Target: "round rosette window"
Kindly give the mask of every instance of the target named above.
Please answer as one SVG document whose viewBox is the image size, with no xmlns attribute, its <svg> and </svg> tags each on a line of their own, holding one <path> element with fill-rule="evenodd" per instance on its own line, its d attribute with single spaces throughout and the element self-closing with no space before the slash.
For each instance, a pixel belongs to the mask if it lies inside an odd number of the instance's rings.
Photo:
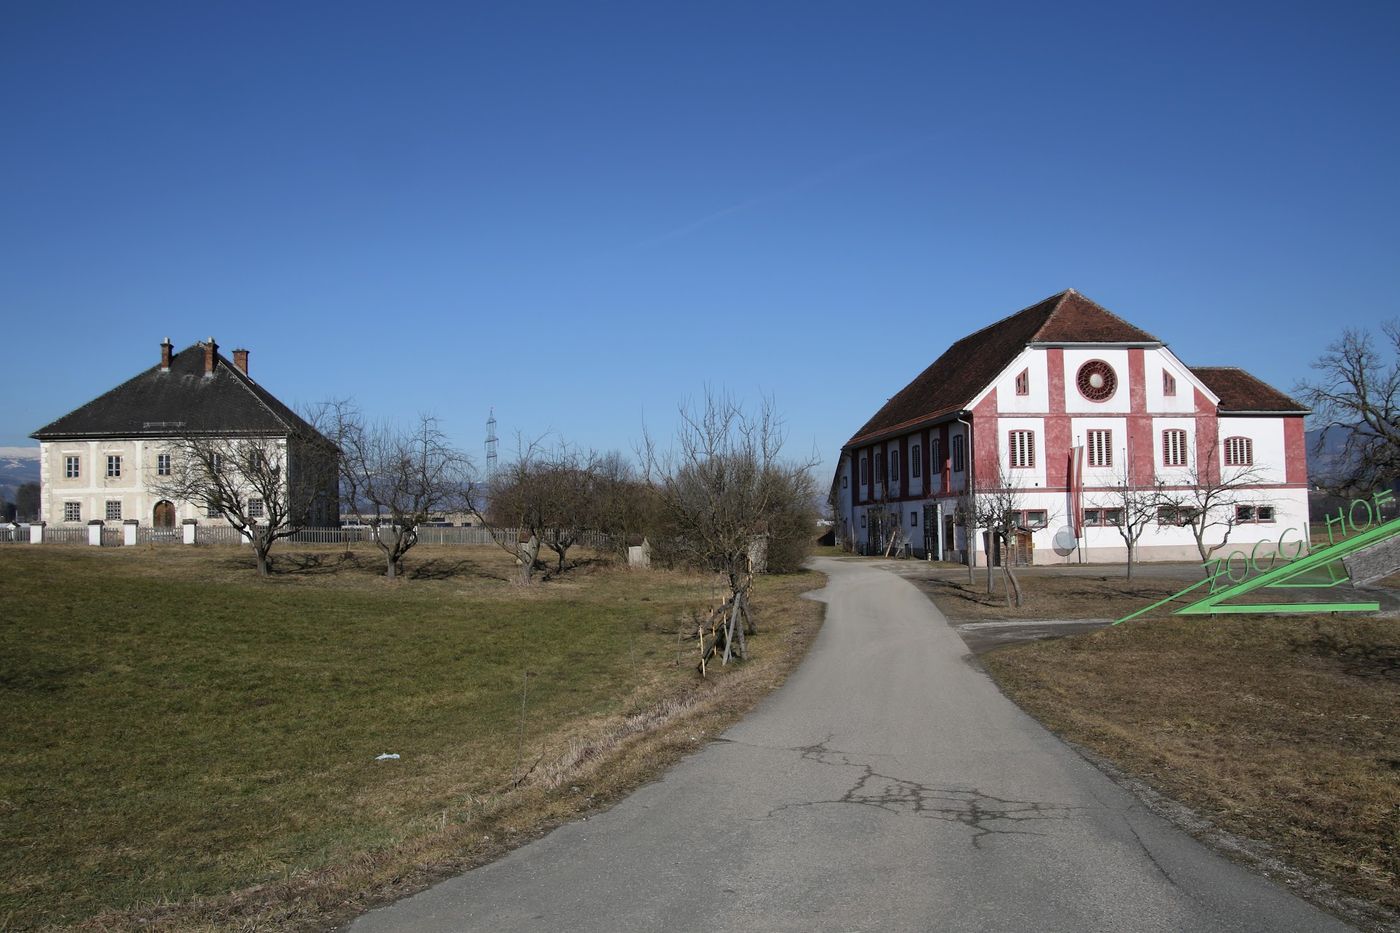
<svg viewBox="0 0 1400 933">
<path fill-rule="evenodd" d="M 1079 392 L 1087 399 L 1098 402 L 1105 401 L 1113 396 L 1117 387 L 1117 377 L 1111 366 L 1104 361 L 1096 359 L 1084 363 L 1078 370 L 1076 381 Z"/>
</svg>

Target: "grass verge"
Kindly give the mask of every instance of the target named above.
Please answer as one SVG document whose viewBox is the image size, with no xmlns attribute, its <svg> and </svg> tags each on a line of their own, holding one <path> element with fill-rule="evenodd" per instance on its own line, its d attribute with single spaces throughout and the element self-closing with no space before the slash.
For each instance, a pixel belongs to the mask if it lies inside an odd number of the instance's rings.
<svg viewBox="0 0 1400 933">
<path fill-rule="evenodd" d="M 1173 618 L 1146 620 L 1068 638 L 1016 645 L 984 655 L 983 663 L 1013 699 L 1053 730 L 1188 806 L 1227 831 L 1265 842 L 1286 860 L 1344 893 L 1378 905 L 1371 919 L 1382 922 L 1400 919 L 1400 636 L 1400 622 L 1393 618 L 1279 617 L 1252 616 L 1189 621 Z"/>
<path fill-rule="evenodd" d="M 756 659 L 701 682 L 693 672 L 694 645 L 676 638 L 683 619 L 717 595 L 715 580 L 693 574 L 640 573 L 594 564 L 528 589 L 511 583 L 511 558 L 493 549 L 419 548 L 408 559 L 408 581 L 385 581 L 375 550 L 303 549 L 280 557 L 285 572 L 265 582 L 253 576 L 247 554 L 235 548 L 100 549 L 48 546 L 0 551 L 10 611 L 0 626 L 0 692 L 8 723 L 0 743 L 0 928 L 83 926 L 96 929 L 326 929 L 373 905 L 490 859 L 562 820 L 614 800 L 738 717 L 794 667 L 820 623 L 821 606 L 799 595 L 821 584 L 816 573 L 759 579 L 753 601 L 761 635 L 751 644 Z"/>
<path fill-rule="evenodd" d="M 1203 574 L 1197 565 L 1158 565 L 1139 571 L 1133 580 L 1092 567 L 1037 567 L 1017 569 L 1017 577 L 1024 594 L 1023 606 L 1008 608 L 1001 569 L 994 569 L 994 593 L 986 593 L 986 568 L 977 568 L 975 580 L 969 584 L 967 568 L 960 565 L 936 564 L 910 568 L 906 576 L 934 600 L 946 617 L 955 622 L 1060 619 L 1117 619 L 1168 597 L 1202 580 Z"/>
</svg>

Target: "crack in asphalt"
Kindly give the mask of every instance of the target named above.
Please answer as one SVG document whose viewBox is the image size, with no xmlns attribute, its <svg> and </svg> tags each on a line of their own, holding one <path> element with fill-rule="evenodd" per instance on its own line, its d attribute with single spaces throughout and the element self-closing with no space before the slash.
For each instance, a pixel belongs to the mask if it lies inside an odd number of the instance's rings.
<svg viewBox="0 0 1400 933">
<path fill-rule="evenodd" d="M 817 744 L 784 749 L 800 753 L 801 759 L 828 766 L 859 768 L 861 773 L 853 785 L 838 798 L 786 804 L 771 809 L 765 818 L 771 818 L 785 810 L 825 805 L 849 805 L 866 806 L 890 812 L 961 824 L 974 831 L 970 842 L 979 849 L 985 837 L 1000 835 L 1046 835 L 1027 828 L 1010 828 L 1031 822 L 1067 819 L 1073 812 L 1086 808 L 1059 804 L 1001 798 L 967 786 L 932 786 L 882 773 L 866 762 L 852 760 L 852 754 L 827 747 L 830 737 Z"/>
</svg>

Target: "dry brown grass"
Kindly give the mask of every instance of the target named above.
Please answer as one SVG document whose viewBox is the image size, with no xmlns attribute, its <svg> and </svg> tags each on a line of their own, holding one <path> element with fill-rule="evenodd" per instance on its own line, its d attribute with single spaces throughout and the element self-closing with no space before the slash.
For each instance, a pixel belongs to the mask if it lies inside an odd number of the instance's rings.
<svg viewBox="0 0 1400 933">
<path fill-rule="evenodd" d="M 975 582 L 969 585 L 966 567 L 939 565 L 910 578 L 937 604 L 946 617 L 955 622 L 1010 620 L 1077 619 L 1117 619 L 1202 581 L 1203 575 L 1195 565 L 1173 565 L 1164 573 L 1160 565 L 1129 580 L 1122 575 L 1096 569 L 1048 567 L 1023 568 L 1016 572 L 1025 597 L 1021 607 L 1008 607 L 1000 569 L 994 571 L 994 594 L 986 593 L 986 568 L 977 569 Z"/>
<path fill-rule="evenodd" d="M 28 841 L 0 859 L 0 928 L 29 927 L 60 903 L 83 928 L 180 930 L 331 929 L 363 910 L 495 857 L 557 824 L 617 799 L 736 719 L 796 665 L 820 623 L 821 604 L 798 597 L 822 582 L 817 574 L 759 578 L 753 602 L 761 634 L 749 643 L 755 659 L 697 679 L 693 643 L 676 640 L 689 608 L 701 609 L 720 590 L 709 578 L 690 574 L 636 573 L 594 562 L 541 586 L 517 586 L 510 557 L 490 548 L 419 548 L 409 555 L 409 580 L 385 581 L 376 551 L 300 547 L 282 552 L 276 578 L 256 580 L 247 553 L 235 548 L 102 549 L 48 547 L 0 552 L 13 595 L 31 609 L 0 641 L 19 726 L 0 747 L 9 781 L 0 797 L 45 802 L 64 774 L 95 756 L 116 783 L 91 787 L 101 795 L 84 804 L 81 787 L 64 792 L 53 813 L 0 811 L 0 821 Z M 185 784 L 166 782 L 146 763 L 193 757 Z M 168 822 L 191 794 L 216 794 L 217 809 L 196 805 L 190 822 Z M 147 878 L 114 876 L 119 861 L 144 850 Z M 257 832 L 228 831 L 234 813 L 260 807 Z M 196 717 L 171 717 L 169 701 L 194 695 L 203 702 Z M 520 670 L 534 671 L 521 749 Z M 365 767 L 380 750 L 412 751 L 401 764 Z M 64 806 L 81 806 L 90 830 L 65 826 Z M 125 831 L 128 853 L 112 852 L 96 837 Z M 262 669 L 278 672 L 277 693 L 253 682 Z M 44 837 L 45 827 L 68 834 L 64 842 Z M 73 891 L 77 898 L 54 900 L 53 890 Z M 177 689 L 145 690 L 154 681 Z"/>
<path fill-rule="evenodd" d="M 1059 640 L 1018 645 L 985 655 L 984 663 L 1013 698 L 1052 729 L 1196 810 L 1225 830 L 1269 844 L 1287 860 L 1350 894 L 1370 900 L 1395 917 L 1400 911 L 1400 622 L 1393 618 L 1283 617 L 1250 616 L 1188 621 L 1174 618 L 1138 622 Z"/>
</svg>

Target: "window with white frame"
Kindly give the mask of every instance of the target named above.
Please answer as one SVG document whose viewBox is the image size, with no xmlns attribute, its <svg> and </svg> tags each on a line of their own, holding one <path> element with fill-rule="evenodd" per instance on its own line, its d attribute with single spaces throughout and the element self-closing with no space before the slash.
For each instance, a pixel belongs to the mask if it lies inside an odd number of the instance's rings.
<svg viewBox="0 0 1400 933">
<path fill-rule="evenodd" d="M 1118 508 L 1108 508 L 1092 507 L 1084 509 L 1082 525 L 1087 526 L 1116 526 L 1122 523 L 1122 510 Z"/>
<path fill-rule="evenodd" d="M 1176 395 L 1176 380 L 1172 374 L 1164 370 L 1162 374 L 1163 378 L 1162 387 L 1163 396 L 1171 397 Z"/>
<path fill-rule="evenodd" d="M 1026 430 L 1011 430 L 1008 437 L 1010 467 L 1015 468 L 1031 468 L 1035 466 L 1035 451 L 1034 432 Z"/>
<path fill-rule="evenodd" d="M 120 478 L 122 469 L 122 457 L 119 455 L 109 454 L 106 458 L 106 476 L 109 478 Z"/>
<path fill-rule="evenodd" d="M 222 513 L 215 506 L 206 506 L 205 513 L 205 517 L 211 519 L 220 517 Z"/>
<path fill-rule="evenodd" d="M 1173 467 L 1181 467 L 1187 465 L 1186 431 L 1179 429 L 1164 430 L 1162 436 L 1162 461 L 1164 466 Z"/>
<path fill-rule="evenodd" d="M 943 460 L 940 439 L 933 439 L 930 443 L 931 472 L 935 474 L 941 474 L 943 471 Z"/>
<path fill-rule="evenodd" d="M 1190 506 L 1182 506 L 1164 505 L 1157 508 L 1157 524 L 1167 526 L 1185 526 L 1193 523 L 1198 515 L 1200 510 Z"/>
<path fill-rule="evenodd" d="M 1275 521 L 1275 510 L 1273 506 L 1263 505 L 1235 505 L 1235 523 L 1271 523 Z"/>
<path fill-rule="evenodd" d="M 223 470 L 223 455 L 216 452 L 210 455 L 210 466 L 213 473 L 221 473 Z"/>
<path fill-rule="evenodd" d="M 80 477 L 80 457 L 75 455 L 64 456 L 64 476 L 68 479 L 75 479 Z"/>
<path fill-rule="evenodd" d="M 250 498 L 247 503 L 248 509 L 248 514 L 250 518 L 260 518 L 264 517 L 264 501 L 260 498 Z"/>
<path fill-rule="evenodd" d="M 81 522 L 81 504 L 77 502 L 64 502 L 64 522 Z"/>
<path fill-rule="evenodd" d="M 105 503 L 105 518 L 110 521 L 117 521 L 122 519 L 122 504 L 120 500 L 107 500 Z"/>
<path fill-rule="evenodd" d="M 965 466 L 964 437 L 960 434 L 954 436 L 951 441 L 951 468 L 952 472 L 964 472 Z"/>
<path fill-rule="evenodd" d="M 171 455 L 167 453 L 162 453 L 157 455 L 157 475 L 162 476 L 171 476 Z"/>
<path fill-rule="evenodd" d="M 922 476 L 922 445 L 916 441 L 911 451 L 911 478 L 919 478 Z"/>
<path fill-rule="evenodd" d="M 1092 429 L 1087 431 L 1088 462 L 1090 467 L 1112 467 L 1112 431 L 1108 429 Z"/>
<path fill-rule="evenodd" d="M 1225 461 L 1228 466 L 1253 466 L 1252 445 L 1252 438 L 1236 436 L 1227 438 L 1225 442 Z"/>
</svg>

